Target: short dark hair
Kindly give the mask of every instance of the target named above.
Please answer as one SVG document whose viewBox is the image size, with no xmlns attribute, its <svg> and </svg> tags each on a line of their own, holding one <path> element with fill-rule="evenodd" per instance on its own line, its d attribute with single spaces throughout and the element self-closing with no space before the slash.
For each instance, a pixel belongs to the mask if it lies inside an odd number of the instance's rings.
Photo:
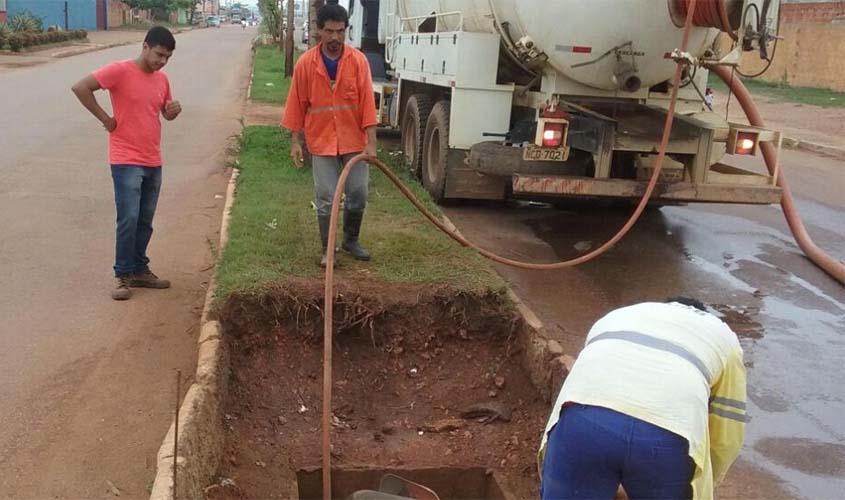
<svg viewBox="0 0 845 500">
<path fill-rule="evenodd" d="M 336 3 L 328 3 L 319 9 L 317 13 L 317 25 L 318 29 L 323 29 L 327 21 L 343 22 L 347 28 L 349 25 L 349 18 L 347 10 L 343 6 L 339 5 Z"/>
<path fill-rule="evenodd" d="M 699 300 L 693 298 L 687 297 L 680 296 L 676 297 L 667 298 L 665 302 L 670 303 L 674 302 L 693 307 L 704 312 L 707 312 L 707 308 L 705 304 Z"/>
<path fill-rule="evenodd" d="M 163 47 L 170 51 L 175 51 L 175 39 L 172 33 L 166 28 L 162 26 L 154 26 L 146 34 L 144 41 L 151 49 L 158 46 Z"/>
</svg>

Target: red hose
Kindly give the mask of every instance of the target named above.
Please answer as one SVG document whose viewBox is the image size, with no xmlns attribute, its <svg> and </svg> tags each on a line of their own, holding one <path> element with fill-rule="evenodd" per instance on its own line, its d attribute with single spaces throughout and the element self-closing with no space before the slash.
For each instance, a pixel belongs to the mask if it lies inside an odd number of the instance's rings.
<svg viewBox="0 0 845 500">
<path fill-rule="evenodd" d="M 785 179 L 782 168 L 777 172 L 777 184 L 782 190 L 782 196 L 781 205 L 791 231 L 801 249 L 810 260 L 841 283 L 845 284 L 845 263 L 839 262 L 819 248 L 810 237 L 798 213 L 789 187 Z M 724 66 L 707 66 L 710 70 L 717 74 L 729 87 L 736 96 L 751 125 L 759 127 L 765 127 L 764 121 L 750 94 L 740 78 L 732 78 L 730 69 Z M 761 142 L 760 146 L 767 168 L 772 176 L 777 162 L 777 153 L 773 145 L 767 142 Z"/>
<path fill-rule="evenodd" d="M 574 266 L 596 258 L 614 246 L 633 226 L 645 208 L 654 190 L 664 161 L 673 122 L 678 90 L 684 66 L 684 62 L 678 62 L 672 85 L 672 93 L 662 136 L 659 152 L 650 181 L 636 209 L 624 226 L 609 240 L 596 250 L 572 260 L 548 264 L 538 264 L 517 261 L 499 256 L 472 243 L 449 228 L 433 214 L 404 186 L 399 178 L 386 165 L 376 158 L 361 154 L 354 157 L 347 162 L 340 174 L 333 199 L 326 255 L 325 289 L 324 300 L 324 340 L 322 420 L 322 470 L 323 500 L 331 500 L 331 455 L 332 377 L 333 301 L 334 270 L 337 224 L 343 190 L 352 166 L 362 161 L 366 161 L 380 169 L 400 190 L 423 215 L 448 236 L 465 246 L 470 247 L 491 260 L 522 269 L 541 270 L 559 269 Z M 692 26 L 692 16 L 689 12 L 686 17 L 681 47 L 681 51 L 686 51 Z M 697 0 L 688 0 L 690 7 L 694 10 Z"/>
<path fill-rule="evenodd" d="M 716 28 L 729 34 L 733 40 L 737 40 L 737 36 L 731 25 L 727 8 L 726 0 L 698 0 L 697 4 L 693 7 L 691 3 L 691 0 L 674 0 L 675 9 L 679 15 L 686 16 L 692 7 L 694 10 L 693 17 L 693 25 L 700 27 Z"/>
</svg>

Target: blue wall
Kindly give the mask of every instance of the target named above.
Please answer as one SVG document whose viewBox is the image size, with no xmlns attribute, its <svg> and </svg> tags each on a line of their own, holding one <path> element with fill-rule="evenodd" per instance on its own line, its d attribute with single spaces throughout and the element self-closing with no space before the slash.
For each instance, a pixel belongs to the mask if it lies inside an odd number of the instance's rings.
<svg viewBox="0 0 845 500">
<path fill-rule="evenodd" d="M 43 19 L 45 31 L 49 26 L 55 25 L 64 28 L 65 24 L 64 6 L 66 2 L 68 9 L 68 29 L 85 29 L 91 31 L 97 30 L 96 0 L 49 0 L 7 0 L 8 18 L 27 11 Z"/>
</svg>

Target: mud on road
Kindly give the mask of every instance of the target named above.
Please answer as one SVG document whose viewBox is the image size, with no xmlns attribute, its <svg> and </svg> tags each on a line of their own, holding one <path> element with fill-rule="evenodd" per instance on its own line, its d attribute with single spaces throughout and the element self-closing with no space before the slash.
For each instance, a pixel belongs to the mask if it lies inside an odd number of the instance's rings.
<svg viewBox="0 0 845 500">
<path fill-rule="evenodd" d="M 537 497 L 536 451 L 548 411 L 548 402 L 536 391 L 524 366 L 524 325 L 504 295 L 493 293 L 478 295 L 451 290 L 357 283 L 353 288 L 341 285 L 334 313 L 338 323 L 335 330 L 332 459 L 334 469 L 359 468 L 402 471 L 436 468 L 458 468 L 471 475 L 472 471 L 495 471 L 499 483 L 520 498 Z M 291 498 L 291 485 L 308 478 L 303 471 L 312 470 L 311 481 L 318 489 L 321 458 L 322 341 L 322 282 L 301 280 L 279 285 L 261 293 L 232 296 L 219 313 L 229 342 L 232 364 L 228 401 L 223 405 L 227 444 L 217 483 L 207 490 L 208 498 Z M 472 492 L 440 491 L 441 498 L 461 498 Z M 308 498 L 302 481 L 298 498 Z M 351 491 L 334 491 L 336 497 L 346 497 Z M 376 491 L 378 482 L 366 486 Z M 381 473 L 370 475 L 375 482 Z"/>
</svg>

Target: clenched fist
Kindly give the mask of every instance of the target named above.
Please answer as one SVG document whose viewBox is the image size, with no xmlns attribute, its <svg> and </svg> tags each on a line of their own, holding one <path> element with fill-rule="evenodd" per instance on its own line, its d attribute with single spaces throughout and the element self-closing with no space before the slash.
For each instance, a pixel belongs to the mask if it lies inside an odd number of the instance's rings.
<svg viewBox="0 0 845 500">
<path fill-rule="evenodd" d="M 179 101 L 174 100 L 166 103 L 164 109 L 163 116 L 168 120 L 172 120 L 176 118 L 180 114 L 182 109 Z"/>
<path fill-rule="evenodd" d="M 117 123 L 114 117 L 109 117 L 104 121 L 103 122 L 103 126 L 106 131 L 110 133 L 114 131 L 117 127 Z"/>
</svg>

